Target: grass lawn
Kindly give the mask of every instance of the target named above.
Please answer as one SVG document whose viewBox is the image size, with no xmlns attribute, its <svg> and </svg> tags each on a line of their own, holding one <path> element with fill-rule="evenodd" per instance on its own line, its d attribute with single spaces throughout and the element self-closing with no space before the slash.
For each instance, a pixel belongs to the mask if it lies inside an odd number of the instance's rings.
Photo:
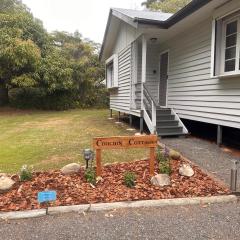
<svg viewBox="0 0 240 240">
<path fill-rule="evenodd" d="M 136 133 L 125 130 L 130 127 L 125 124 L 116 124 L 114 120 L 108 120 L 108 110 L 74 110 L 58 112 L 24 111 L 4 109 L 0 109 L 0 172 L 17 173 L 23 164 L 31 165 L 36 170 L 56 169 L 61 167 L 68 163 L 75 162 L 80 162 L 82 165 L 85 164 L 82 156 L 82 150 L 85 148 L 91 148 L 93 137 L 103 136 L 130 135 Z M 142 158 L 147 156 L 147 150 L 132 149 L 130 150 L 118 150 L 104 151 L 103 156 L 103 163 L 107 163 L 123 161 L 124 162 Z"/>
</svg>

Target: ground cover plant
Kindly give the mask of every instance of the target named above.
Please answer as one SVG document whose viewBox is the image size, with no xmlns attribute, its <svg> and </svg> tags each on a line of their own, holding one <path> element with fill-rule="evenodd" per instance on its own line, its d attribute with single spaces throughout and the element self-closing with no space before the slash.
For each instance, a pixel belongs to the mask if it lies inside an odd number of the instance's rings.
<svg viewBox="0 0 240 240">
<path fill-rule="evenodd" d="M 92 141 L 93 137 L 125 135 L 132 135 L 137 131 L 127 131 L 128 126 L 125 124 L 115 124 L 115 120 L 108 120 L 109 113 L 107 109 L 99 110 L 72 110 L 59 112 L 41 111 L 24 111 L 12 109 L 0 109 L 0 127 L 1 131 L 0 138 L 0 172 L 15 173 L 19 172 L 20 168 L 25 164 L 32 167 L 35 171 L 51 169 L 59 169 L 68 163 L 77 162 L 85 166 L 85 160 L 83 159 L 82 152 L 84 148 L 92 148 Z M 148 154 L 148 150 L 142 149 L 131 149 L 114 151 L 116 150 L 103 151 L 103 164 L 108 163 L 122 161 L 129 161 L 146 157 Z"/>
<path fill-rule="evenodd" d="M 136 178 L 136 177 L 135 173 L 131 172 L 125 172 L 124 175 L 124 183 L 127 187 L 132 188 L 134 187 L 136 183 L 135 184 Z"/>
</svg>

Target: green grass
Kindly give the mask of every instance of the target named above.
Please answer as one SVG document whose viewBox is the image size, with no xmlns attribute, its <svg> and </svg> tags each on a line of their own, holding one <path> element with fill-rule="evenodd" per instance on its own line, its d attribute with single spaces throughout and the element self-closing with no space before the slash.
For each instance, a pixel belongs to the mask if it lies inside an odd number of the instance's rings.
<svg viewBox="0 0 240 240">
<path fill-rule="evenodd" d="M 108 136 L 131 135 L 136 132 L 130 132 L 126 130 L 129 126 L 125 124 L 116 124 L 114 120 L 108 120 L 108 110 L 74 110 L 59 112 L 22 111 L 9 110 L 0 110 L 0 172 L 17 173 L 23 164 L 32 165 L 35 170 L 58 169 L 68 163 L 74 162 L 78 162 L 83 165 L 85 164 L 82 155 L 83 148 L 92 148 L 92 137 Z M 103 163 L 120 162 L 124 162 L 142 158 L 147 156 L 147 150 L 132 149 L 130 150 L 112 150 L 103 152 Z"/>
</svg>

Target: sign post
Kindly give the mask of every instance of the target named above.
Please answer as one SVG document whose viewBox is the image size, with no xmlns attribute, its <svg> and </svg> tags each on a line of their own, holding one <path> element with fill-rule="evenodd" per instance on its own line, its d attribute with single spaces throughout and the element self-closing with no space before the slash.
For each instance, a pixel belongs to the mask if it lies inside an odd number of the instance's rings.
<svg viewBox="0 0 240 240">
<path fill-rule="evenodd" d="M 150 175 L 154 175 L 155 154 L 155 150 L 157 146 L 157 143 L 158 139 L 156 135 L 147 135 L 145 136 L 134 136 L 106 137 L 94 138 L 93 141 L 93 147 L 96 151 L 96 168 L 97 166 L 96 172 L 97 176 L 101 176 L 102 171 L 101 156 L 101 152 L 102 150 L 113 149 L 119 149 L 140 148 L 149 148 L 150 150 L 150 157 L 149 161 Z"/>
</svg>

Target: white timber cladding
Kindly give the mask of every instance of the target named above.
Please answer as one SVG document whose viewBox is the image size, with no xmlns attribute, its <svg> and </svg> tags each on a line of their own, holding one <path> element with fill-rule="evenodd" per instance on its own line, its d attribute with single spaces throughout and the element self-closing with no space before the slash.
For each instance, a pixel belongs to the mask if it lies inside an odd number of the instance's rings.
<svg viewBox="0 0 240 240">
<path fill-rule="evenodd" d="M 128 46 L 140 35 L 135 28 L 123 22 L 121 22 L 120 25 L 117 39 L 115 45 L 113 49 L 113 53 L 118 53 L 124 49 Z"/>
<path fill-rule="evenodd" d="M 221 79 L 217 77 L 212 77 L 211 63 L 212 35 L 212 18 L 210 18 L 191 29 L 178 35 L 166 43 L 161 45 L 159 49 L 159 53 L 169 48 L 169 67 L 168 90 L 168 107 L 173 108 L 178 115 L 182 118 L 233 127 L 240 128 L 240 77 Z M 148 84 L 153 84 L 154 80 L 153 78 Z M 156 56 L 152 58 L 157 59 Z"/>
<path fill-rule="evenodd" d="M 130 45 L 120 52 L 119 51 L 118 58 L 118 88 L 114 90 L 110 91 L 110 108 L 113 109 L 124 112 L 129 112 L 130 110 L 130 101 L 131 91 L 130 93 L 131 85 L 131 55 L 132 57 L 131 45 Z"/>
</svg>

